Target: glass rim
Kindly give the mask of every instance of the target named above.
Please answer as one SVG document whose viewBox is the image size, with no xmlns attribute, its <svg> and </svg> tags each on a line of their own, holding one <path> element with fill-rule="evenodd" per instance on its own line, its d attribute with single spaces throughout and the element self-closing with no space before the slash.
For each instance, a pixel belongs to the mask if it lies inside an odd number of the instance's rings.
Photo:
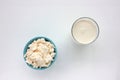
<svg viewBox="0 0 120 80">
<path fill-rule="evenodd" d="M 71 33 L 72 34 L 72 37 L 74 39 L 75 42 L 82 45 L 87 45 L 87 44 L 90 44 L 92 43 L 95 42 L 99 35 L 100 31 L 98 23 L 93 19 L 89 17 L 80 17 L 80 18 L 78 18 L 77 20 L 74 21 L 74 23 L 72 24 Z M 89 20 L 94 23 L 96 26 L 95 26 L 97 30 L 97 35 L 96 35 L 95 39 L 88 43 L 81 43 L 81 42 L 79 42 L 74 36 L 73 34 L 73 29 L 75 25 L 80 20 L 84 19 L 88 21 Z M 87 19 L 88 19 L 88 20 Z"/>
</svg>

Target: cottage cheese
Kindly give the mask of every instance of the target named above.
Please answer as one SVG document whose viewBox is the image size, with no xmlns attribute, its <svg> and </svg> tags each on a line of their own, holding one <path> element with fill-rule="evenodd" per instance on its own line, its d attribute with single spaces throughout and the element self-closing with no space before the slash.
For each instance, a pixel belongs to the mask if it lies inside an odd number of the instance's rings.
<svg viewBox="0 0 120 80">
<path fill-rule="evenodd" d="M 27 47 L 29 47 L 25 55 L 23 56 L 26 58 L 26 62 L 31 65 L 35 68 L 47 67 L 51 64 L 51 60 L 52 62 L 55 55 L 54 49 L 54 45 L 47 41 L 46 42 L 44 38 L 40 38 L 42 39 L 35 40 Z"/>
</svg>

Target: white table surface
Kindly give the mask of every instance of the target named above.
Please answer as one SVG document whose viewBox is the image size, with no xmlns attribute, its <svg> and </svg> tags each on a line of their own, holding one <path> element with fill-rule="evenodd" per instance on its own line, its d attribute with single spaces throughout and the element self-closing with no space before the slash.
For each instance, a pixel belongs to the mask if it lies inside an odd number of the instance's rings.
<svg viewBox="0 0 120 80">
<path fill-rule="evenodd" d="M 0 56 L 0 80 L 120 80 L 120 1 L 118 0 L 58 0 L 4 0 L 0 0 Z M 53 40 L 55 43 L 57 47 L 58 51 L 57 59 L 55 63 L 49 68 L 45 70 L 39 71 L 41 70 L 34 70 L 28 67 L 25 63 L 23 57 L 23 50 L 26 43 L 28 41 L 32 38 L 37 36 L 46 36 Z M 100 29 L 100 35 L 98 39 L 93 44 L 86 46 L 77 46 L 72 40 L 70 30 L 71 32 L 71 27 L 74 21 L 80 17 L 90 17 L 97 21 L 99 25 Z"/>
</svg>

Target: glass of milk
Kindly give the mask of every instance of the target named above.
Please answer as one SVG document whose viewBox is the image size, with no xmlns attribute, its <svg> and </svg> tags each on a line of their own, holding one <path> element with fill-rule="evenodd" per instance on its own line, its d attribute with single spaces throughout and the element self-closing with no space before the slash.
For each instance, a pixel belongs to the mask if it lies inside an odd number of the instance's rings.
<svg viewBox="0 0 120 80">
<path fill-rule="evenodd" d="M 99 34 L 99 27 L 95 20 L 92 19 L 88 17 L 82 17 L 78 19 L 73 23 L 73 25 L 71 31 L 72 36 L 75 42 L 78 42 L 76 43 L 84 45 L 89 44 L 95 41 L 97 38 Z"/>
</svg>

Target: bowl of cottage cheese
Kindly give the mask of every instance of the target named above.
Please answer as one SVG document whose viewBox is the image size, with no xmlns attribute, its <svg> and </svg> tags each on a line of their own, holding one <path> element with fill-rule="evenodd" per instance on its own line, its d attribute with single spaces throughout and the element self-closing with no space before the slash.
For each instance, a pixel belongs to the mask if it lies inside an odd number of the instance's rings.
<svg viewBox="0 0 120 80">
<path fill-rule="evenodd" d="M 57 50 L 55 45 L 52 40 L 48 39 L 50 38 L 42 37 L 36 37 L 27 42 L 27 44 L 26 44 L 23 52 L 23 56 L 25 61 L 28 66 L 34 69 L 41 70 L 45 69 L 51 66 L 55 60 L 56 58 Z"/>
</svg>

